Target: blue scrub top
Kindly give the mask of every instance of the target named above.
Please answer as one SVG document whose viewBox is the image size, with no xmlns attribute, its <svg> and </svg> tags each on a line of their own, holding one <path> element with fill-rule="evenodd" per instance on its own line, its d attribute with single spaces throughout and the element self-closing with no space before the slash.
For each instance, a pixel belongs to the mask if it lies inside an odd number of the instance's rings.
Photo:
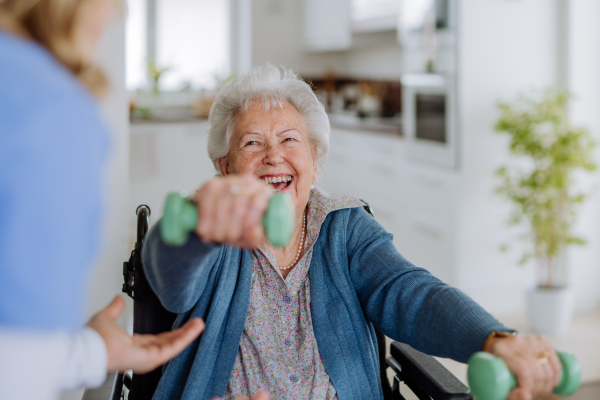
<svg viewBox="0 0 600 400">
<path fill-rule="evenodd" d="M 109 142 L 108 132 L 100 118 L 95 100 L 67 70 L 41 45 L 0 31 L 0 327 L 33 330 L 76 330 L 83 323 L 89 274 L 99 247 L 104 204 L 104 172 Z"/>
</svg>

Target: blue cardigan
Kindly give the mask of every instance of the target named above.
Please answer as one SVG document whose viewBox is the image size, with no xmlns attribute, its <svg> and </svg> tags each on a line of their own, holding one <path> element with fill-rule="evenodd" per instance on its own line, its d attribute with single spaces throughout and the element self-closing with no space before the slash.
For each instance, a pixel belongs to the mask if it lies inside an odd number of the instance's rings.
<svg viewBox="0 0 600 400">
<path fill-rule="evenodd" d="M 485 340 L 492 331 L 507 329 L 459 290 L 445 284 L 423 269 L 415 267 L 398 252 L 392 242 L 392 235 L 360 207 L 331 212 L 323 224 L 313 252 L 310 268 L 311 308 L 315 337 L 322 360 L 340 400 L 382 399 L 374 325 L 392 339 L 406 343 L 426 353 L 465 362 L 471 354 L 482 349 Z M 159 222 L 149 231 L 143 251 L 144 267 L 151 286 L 166 309 L 179 314 L 174 326 L 179 326 L 192 317 L 202 317 L 206 322 L 206 329 L 200 337 L 166 366 L 154 399 L 210 399 L 224 394 L 230 377 L 244 327 L 250 293 L 252 272 L 252 252 L 238 248 L 205 244 L 194 235 L 180 248 L 165 246 L 160 237 Z"/>
</svg>

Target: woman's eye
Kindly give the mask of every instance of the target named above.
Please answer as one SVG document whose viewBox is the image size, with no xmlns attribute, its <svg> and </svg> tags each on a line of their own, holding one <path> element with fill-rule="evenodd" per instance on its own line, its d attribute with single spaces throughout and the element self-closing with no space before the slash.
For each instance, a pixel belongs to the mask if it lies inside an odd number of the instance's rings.
<svg viewBox="0 0 600 400">
<path fill-rule="evenodd" d="M 290 137 L 289 138 L 285 138 L 284 141 L 285 142 L 290 142 L 295 140 L 294 138 Z"/>
<path fill-rule="evenodd" d="M 246 146 L 256 145 L 258 142 L 256 141 L 250 141 L 246 143 Z"/>
</svg>

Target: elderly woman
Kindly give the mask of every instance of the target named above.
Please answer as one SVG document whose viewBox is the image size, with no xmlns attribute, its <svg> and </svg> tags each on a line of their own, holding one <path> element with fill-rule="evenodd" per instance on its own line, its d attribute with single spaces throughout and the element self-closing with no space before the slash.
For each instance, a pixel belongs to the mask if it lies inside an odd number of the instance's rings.
<svg viewBox="0 0 600 400">
<path fill-rule="evenodd" d="M 220 176 L 207 182 L 197 191 L 194 199 L 200 213 L 196 231 L 182 248 L 164 245 L 156 225 L 148 234 L 143 254 L 145 267 L 150 284 L 168 310 L 179 314 L 176 327 L 197 316 L 207 321 L 203 335 L 167 365 L 154 399 L 209 399 L 218 395 L 230 400 L 266 391 L 275 399 L 382 399 L 374 326 L 392 339 L 407 343 L 420 351 L 465 362 L 472 353 L 485 349 L 505 359 L 521 385 L 510 393 L 512 398 L 529 398 L 536 394 L 550 392 L 558 382 L 561 366 L 549 342 L 543 337 L 501 335 L 508 330 L 458 289 L 449 286 L 407 261 L 394 247 L 391 235 L 363 209 L 364 202 L 349 196 L 328 194 L 313 186 L 326 160 L 330 130 L 326 113 L 308 85 L 291 71 L 268 64 L 230 83 L 220 93 L 211 109 L 208 151 Z M 266 241 L 260 221 L 272 192 L 286 192 L 292 197 L 296 221 L 295 230 L 287 247 L 277 248 Z"/>
</svg>

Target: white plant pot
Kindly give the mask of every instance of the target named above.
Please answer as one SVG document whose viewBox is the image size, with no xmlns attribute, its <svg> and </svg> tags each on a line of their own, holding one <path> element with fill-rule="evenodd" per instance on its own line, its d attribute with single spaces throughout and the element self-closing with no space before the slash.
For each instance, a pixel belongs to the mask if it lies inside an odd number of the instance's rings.
<svg viewBox="0 0 600 400">
<path fill-rule="evenodd" d="M 527 297 L 528 309 L 531 329 L 540 334 L 559 335 L 566 333 L 570 324 L 573 312 L 573 293 L 568 287 L 550 288 L 536 288 L 528 292 Z"/>
</svg>

